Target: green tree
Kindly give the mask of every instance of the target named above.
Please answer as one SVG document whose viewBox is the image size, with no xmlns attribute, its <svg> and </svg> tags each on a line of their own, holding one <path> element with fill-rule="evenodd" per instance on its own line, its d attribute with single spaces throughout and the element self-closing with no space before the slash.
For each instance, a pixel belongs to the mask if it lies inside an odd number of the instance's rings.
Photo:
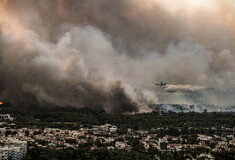
<svg viewBox="0 0 235 160">
<path fill-rule="evenodd" d="M 5 132 L 5 136 L 7 136 L 13 133 L 11 132 L 13 131 L 8 130 Z"/>
<path fill-rule="evenodd" d="M 29 131 L 27 129 L 25 132 L 25 136 L 29 136 Z"/>
</svg>

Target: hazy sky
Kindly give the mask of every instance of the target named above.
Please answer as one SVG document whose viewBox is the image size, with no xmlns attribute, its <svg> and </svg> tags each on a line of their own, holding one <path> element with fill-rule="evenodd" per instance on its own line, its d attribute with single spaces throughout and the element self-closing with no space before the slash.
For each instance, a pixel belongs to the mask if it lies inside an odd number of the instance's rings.
<svg viewBox="0 0 235 160">
<path fill-rule="evenodd" d="M 152 88 L 155 82 L 164 81 L 170 84 L 179 85 L 195 85 L 202 86 L 206 89 L 200 92 L 200 102 L 230 105 L 234 104 L 235 66 L 234 59 L 235 43 L 235 3 L 231 0 L 117 0 L 7 0 L 0 0 L 0 95 L 5 98 L 14 100 L 15 104 L 73 106 L 82 107 L 87 106 L 96 108 L 103 107 L 109 112 L 137 111 L 144 108 L 153 103 L 158 103 L 158 97 L 159 91 Z M 191 102 L 196 104 L 195 99 L 190 99 L 180 95 L 175 102 L 179 103 Z"/>
</svg>

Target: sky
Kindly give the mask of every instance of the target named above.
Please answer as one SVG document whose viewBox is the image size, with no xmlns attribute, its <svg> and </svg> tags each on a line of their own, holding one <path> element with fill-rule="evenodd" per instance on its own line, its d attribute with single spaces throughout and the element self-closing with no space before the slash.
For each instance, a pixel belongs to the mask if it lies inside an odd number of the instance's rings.
<svg viewBox="0 0 235 160">
<path fill-rule="evenodd" d="M 114 113 L 146 111 L 151 110 L 150 105 L 156 103 L 191 103 L 214 104 L 220 106 L 230 106 L 235 104 L 234 96 L 235 84 L 234 42 L 235 36 L 235 3 L 231 0 L 135 0 L 39 0 L 0 0 L 0 98 L 14 101 L 14 105 L 47 106 L 67 106 L 82 107 L 86 106 L 96 109 L 103 108 L 108 112 Z M 180 87 L 187 88 L 190 92 L 167 93 L 153 84 L 161 81 L 165 81 L 174 88 Z M 191 92 L 190 87 L 199 86 L 200 90 Z"/>
</svg>

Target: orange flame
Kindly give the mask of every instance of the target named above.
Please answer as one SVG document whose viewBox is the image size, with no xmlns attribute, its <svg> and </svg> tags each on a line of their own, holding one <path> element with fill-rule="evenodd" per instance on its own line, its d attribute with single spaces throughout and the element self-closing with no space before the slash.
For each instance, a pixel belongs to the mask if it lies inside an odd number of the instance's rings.
<svg viewBox="0 0 235 160">
<path fill-rule="evenodd" d="M 0 101 L 0 105 L 3 105 L 3 102 Z"/>
</svg>

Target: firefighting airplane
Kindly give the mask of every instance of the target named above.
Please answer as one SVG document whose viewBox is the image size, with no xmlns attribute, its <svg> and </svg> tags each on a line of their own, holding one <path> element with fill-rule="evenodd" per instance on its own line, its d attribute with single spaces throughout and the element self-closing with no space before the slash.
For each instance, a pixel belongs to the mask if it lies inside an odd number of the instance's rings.
<svg viewBox="0 0 235 160">
<path fill-rule="evenodd" d="M 169 85 L 166 83 L 162 81 L 159 83 L 154 84 L 164 89 L 164 91 L 172 93 L 177 92 L 192 91 L 196 91 L 200 90 L 205 89 L 203 86 L 193 85 Z"/>
<path fill-rule="evenodd" d="M 155 85 L 159 85 L 161 87 L 166 86 L 168 84 L 162 81 L 160 83 L 156 83 Z"/>
</svg>

